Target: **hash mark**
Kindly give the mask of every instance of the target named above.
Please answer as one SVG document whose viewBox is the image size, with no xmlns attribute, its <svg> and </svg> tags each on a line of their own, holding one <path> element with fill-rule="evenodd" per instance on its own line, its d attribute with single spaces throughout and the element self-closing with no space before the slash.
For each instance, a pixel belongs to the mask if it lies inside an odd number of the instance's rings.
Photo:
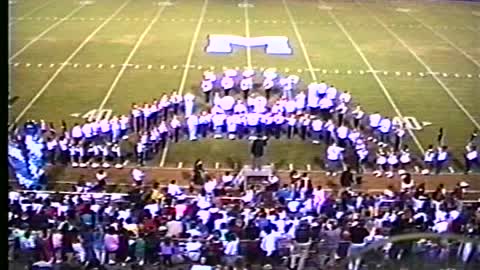
<svg viewBox="0 0 480 270">
<path fill-rule="evenodd" d="M 165 67 L 165 65 L 161 65 L 160 68 L 160 69 L 164 69 Z"/>
<path fill-rule="evenodd" d="M 42 65 L 41 63 L 36 66 L 38 67 L 42 67 L 43 63 Z"/>
<path fill-rule="evenodd" d="M 90 68 L 91 66 L 91 64 L 86 64 L 85 66 L 86 68 Z"/>
<path fill-rule="evenodd" d="M 135 64 L 135 69 L 137 69 L 141 66 L 137 64 L 136 66 Z"/>
<path fill-rule="evenodd" d="M 52 63 L 52 65 L 51 63 L 49 67 L 52 68 L 56 65 Z"/>
<path fill-rule="evenodd" d="M 147 69 L 148 67 L 148 69 L 152 69 L 152 65 L 148 65 Z"/>
<path fill-rule="evenodd" d="M 115 64 L 111 64 L 110 67 L 110 68 L 114 68 L 115 66 Z"/>
<path fill-rule="evenodd" d="M 30 63 L 26 63 L 26 67 L 30 67 L 32 65 Z"/>
<path fill-rule="evenodd" d="M 99 64 L 98 63 L 97 68 L 102 68 L 103 66 L 103 64 Z"/>
<path fill-rule="evenodd" d="M 76 63 L 72 66 L 75 68 L 77 68 L 79 65 L 80 64 Z"/>
</svg>

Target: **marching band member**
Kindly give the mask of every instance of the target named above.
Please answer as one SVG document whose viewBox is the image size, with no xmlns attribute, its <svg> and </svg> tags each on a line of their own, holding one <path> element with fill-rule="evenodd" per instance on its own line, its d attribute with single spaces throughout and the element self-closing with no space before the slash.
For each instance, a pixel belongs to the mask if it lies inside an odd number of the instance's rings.
<svg viewBox="0 0 480 270">
<path fill-rule="evenodd" d="M 92 142 L 93 140 L 94 135 L 94 131 L 92 127 L 92 121 L 86 120 L 82 127 L 82 131 L 84 138 L 85 142 L 88 144 Z"/>
<path fill-rule="evenodd" d="M 100 145 L 95 144 L 91 144 L 88 149 L 86 158 L 90 161 L 91 161 L 91 167 L 93 168 L 97 168 L 100 166 L 101 158 Z"/>
<path fill-rule="evenodd" d="M 274 135 L 276 139 L 279 139 L 281 135 L 283 128 L 283 124 L 285 123 L 285 119 L 282 114 L 277 114 L 273 116 L 274 128 Z"/>
<path fill-rule="evenodd" d="M 314 83 L 312 83 L 308 85 L 307 105 L 307 106 L 309 109 L 310 114 L 316 114 L 317 110 L 318 110 L 320 98 L 318 94 L 319 85 Z"/>
<path fill-rule="evenodd" d="M 144 163 L 146 159 L 146 146 L 143 142 L 142 144 L 142 140 L 139 140 L 136 144 L 135 151 L 136 149 L 137 163 L 140 166 L 144 166 Z"/>
<path fill-rule="evenodd" d="M 167 94 L 163 94 L 159 102 L 159 106 L 163 112 L 163 119 L 166 120 L 167 120 L 168 116 L 168 113 L 171 105 L 170 100 L 170 99 Z M 193 97 L 194 99 L 194 96 Z"/>
<path fill-rule="evenodd" d="M 177 117 L 178 116 L 173 116 L 172 120 L 170 122 L 170 126 L 172 129 L 173 130 L 172 135 L 175 143 L 177 143 L 179 139 L 180 134 L 180 130 L 181 124 Z M 189 114 L 189 115 L 185 117 L 188 117 L 192 115 L 193 114 Z"/>
<path fill-rule="evenodd" d="M 120 125 L 118 117 L 114 116 L 110 121 L 111 133 L 111 141 L 113 142 L 117 142 L 121 136 Z"/>
<path fill-rule="evenodd" d="M 221 85 L 224 90 L 224 95 L 227 96 L 228 96 L 230 91 L 234 86 L 234 82 L 233 78 L 232 78 L 228 76 L 224 76 L 221 80 Z"/>
<path fill-rule="evenodd" d="M 380 141 L 384 143 L 389 144 L 390 142 L 390 134 L 392 127 L 392 122 L 388 117 L 384 117 L 379 123 L 379 130 L 381 135 L 380 137 Z"/>
<path fill-rule="evenodd" d="M 178 111 L 183 100 L 183 97 L 180 95 L 179 95 L 175 90 L 171 93 L 169 102 L 173 105 L 173 114 L 176 115 L 178 114 Z"/>
<path fill-rule="evenodd" d="M 284 110 L 284 109 L 283 105 L 282 107 L 279 101 L 278 101 L 272 106 L 271 111 L 271 113 L 274 114 L 283 114 Z"/>
<path fill-rule="evenodd" d="M 205 79 L 204 79 L 201 84 L 201 87 L 203 92 L 205 96 L 205 103 L 209 104 L 210 102 L 211 90 L 212 92 L 213 86 L 213 82 L 209 80 Z"/>
<path fill-rule="evenodd" d="M 339 146 L 345 148 L 347 145 L 348 136 L 350 131 L 349 128 L 344 125 L 342 125 L 337 128 L 336 129 L 336 136 L 338 143 Z"/>
<path fill-rule="evenodd" d="M 227 116 L 226 121 L 228 136 L 228 138 L 232 140 L 236 139 L 237 127 L 237 125 L 239 121 L 238 117 L 240 117 L 236 114 L 232 114 L 232 115 Z"/>
<path fill-rule="evenodd" d="M 241 114 L 237 114 L 237 127 L 239 139 L 243 139 L 244 134 L 245 135 L 248 135 L 247 120 L 246 112 Z"/>
<path fill-rule="evenodd" d="M 253 80 L 250 76 L 249 78 L 243 78 L 240 83 L 240 87 L 243 93 L 243 98 L 246 100 L 248 98 L 250 90 L 253 88 Z"/>
<path fill-rule="evenodd" d="M 63 135 L 62 134 L 59 138 L 58 145 L 60 152 L 60 162 L 65 165 L 67 165 L 68 161 L 69 151 L 69 141 L 67 137 Z"/>
<path fill-rule="evenodd" d="M 220 107 L 224 110 L 226 114 L 231 115 L 233 111 L 233 108 L 235 104 L 235 100 L 234 97 L 230 96 L 224 96 L 224 97 L 220 99 Z"/>
<path fill-rule="evenodd" d="M 376 139 L 377 135 L 377 130 L 380 124 L 380 122 L 382 119 L 381 115 L 377 112 L 372 113 L 374 114 L 369 115 L 369 125 L 373 134 L 373 138 Z"/>
<path fill-rule="evenodd" d="M 304 92 L 302 91 L 300 91 L 295 97 L 296 111 L 299 112 L 303 112 L 305 111 L 306 101 L 306 96 Z"/>
<path fill-rule="evenodd" d="M 111 124 L 108 118 L 106 117 L 105 117 L 99 122 L 101 134 L 100 136 L 103 141 L 111 141 Z"/>
<path fill-rule="evenodd" d="M 148 103 L 144 103 L 143 107 L 141 109 L 143 118 L 142 120 L 143 124 L 142 126 L 143 130 L 147 130 L 149 129 L 149 125 L 151 120 L 152 112 Z"/>
<path fill-rule="evenodd" d="M 207 137 L 207 133 L 209 129 L 209 125 L 211 121 L 211 116 L 207 111 L 203 111 L 200 116 L 198 120 L 198 128 L 197 132 L 199 135 L 200 133 L 202 137 L 205 138 Z"/>
<path fill-rule="evenodd" d="M 345 91 L 341 93 L 339 97 L 340 102 L 345 103 L 347 105 L 349 104 L 352 98 L 350 93 L 348 92 L 350 91 Z"/>
<path fill-rule="evenodd" d="M 129 124 L 130 120 L 129 119 L 126 115 L 122 115 L 119 122 L 120 124 L 120 133 L 122 137 L 122 139 L 124 139 L 128 138 L 127 133 L 127 132 L 129 128 Z"/>
<path fill-rule="evenodd" d="M 83 134 L 82 127 L 77 123 L 75 123 L 71 130 L 71 138 L 73 139 L 74 143 L 78 143 L 83 138 Z"/>
<path fill-rule="evenodd" d="M 267 104 L 268 102 L 266 98 L 260 95 L 259 95 L 255 98 L 254 102 L 254 106 L 253 111 L 260 114 L 265 113 Z"/>
<path fill-rule="evenodd" d="M 157 124 L 159 119 L 159 115 L 161 111 L 160 101 L 156 100 L 158 99 L 153 99 L 151 104 L 150 105 L 151 116 L 150 119 L 149 127 L 151 127 Z"/>
<path fill-rule="evenodd" d="M 233 109 L 233 112 L 236 114 L 243 114 L 247 112 L 247 108 L 242 100 L 238 99 Z"/>
<path fill-rule="evenodd" d="M 300 136 L 302 140 L 305 140 L 308 134 L 307 133 L 307 129 L 310 125 L 310 115 L 306 114 L 305 113 L 302 117 L 301 115 L 299 122 L 298 121 L 300 132 Z"/>
<path fill-rule="evenodd" d="M 352 113 L 353 117 L 353 127 L 355 128 L 359 128 L 359 126 L 365 114 L 362 109 L 360 105 L 357 105 L 355 109 Z"/>
<path fill-rule="evenodd" d="M 56 139 L 51 137 L 48 137 L 46 143 L 47 155 L 47 159 L 48 159 L 50 164 L 55 165 L 57 148 L 58 148 L 58 143 Z"/>
<path fill-rule="evenodd" d="M 73 167 L 75 168 L 79 166 L 80 161 L 79 156 L 76 150 L 76 144 L 77 144 L 81 143 L 79 142 L 72 141 L 69 145 L 69 149 L 70 161 Z"/>
<path fill-rule="evenodd" d="M 343 125 L 344 118 L 348 111 L 348 106 L 347 108 L 346 103 L 341 102 L 335 109 L 335 110 L 337 114 L 337 123 L 339 126 Z"/>
<path fill-rule="evenodd" d="M 296 103 L 295 99 L 287 99 L 284 105 L 284 110 L 288 117 L 289 114 L 290 115 L 294 114 L 296 111 Z"/>
<path fill-rule="evenodd" d="M 271 93 L 272 90 L 275 85 L 273 79 L 268 78 L 263 81 L 263 86 L 265 93 L 266 98 L 269 99 L 270 99 Z"/>
<path fill-rule="evenodd" d="M 260 114 L 257 113 L 253 111 L 254 112 L 251 112 L 246 114 L 248 129 L 249 138 L 250 140 L 254 138 L 255 135 L 259 133 L 259 128 Z"/>
<path fill-rule="evenodd" d="M 189 139 L 190 141 L 194 141 L 197 140 L 197 128 L 199 124 L 199 119 L 196 114 L 192 114 L 191 116 L 187 118 L 187 124 L 189 135 Z"/>
<path fill-rule="evenodd" d="M 342 166 L 343 158 L 343 154 L 344 148 L 340 147 L 335 143 L 334 143 L 327 148 L 327 169 L 327 175 L 331 175 L 335 176 Z"/>
<path fill-rule="evenodd" d="M 223 134 L 225 122 L 226 116 L 226 115 L 222 113 L 218 113 L 220 114 L 215 114 L 212 116 L 212 120 L 214 132 L 214 138 L 219 139 L 223 137 L 222 132 Z"/>
<path fill-rule="evenodd" d="M 159 124 L 158 130 L 160 134 L 161 140 L 161 147 L 163 150 L 166 146 L 166 145 L 169 135 L 169 130 L 166 121 L 161 121 L 160 126 Z"/>
<path fill-rule="evenodd" d="M 358 173 L 362 173 L 364 170 L 365 164 L 366 164 L 369 153 L 369 151 L 365 148 L 367 147 L 362 147 L 356 150 L 357 164 L 357 171 Z"/>
<path fill-rule="evenodd" d="M 405 129 L 404 124 L 400 124 L 402 125 L 395 126 L 394 131 L 395 136 L 394 143 L 394 147 L 396 150 L 400 149 L 400 146 L 403 142 L 403 138 L 404 138 L 406 134 L 406 130 Z"/>
<path fill-rule="evenodd" d="M 325 96 L 319 100 L 318 104 L 320 111 L 322 117 L 324 121 L 328 120 L 332 117 L 331 112 L 334 106 L 332 99 L 330 99 L 326 96 Z"/>
<path fill-rule="evenodd" d="M 287 119 L 287 138 L 290 139 L 292 138 L 295 133 L 295 127 L 297 123 L 297 119 L 295 115 L 291 114 Z"/>
<path fill-rule="evenodd" d="M 335 131 L 335 126 L 332 119 L 328 119 L 330 120 L 326 121 L 323 128 L 324 134 L 323 138 L 324 138 L 326 144 L 328 145 L 330 144 Z"/>
<path fill-rule="evenodd" d="M 131 108 L 131 112 L 133 131 L 137 133 L 140 131 L 141 123 L 141 119 L 142 113 L 140 109 L 136 103 L 132 103 Z"/>
<path fill-rule="evenodd" d="M 354 145 L 358 139 L 359 139 L 361 135 L 358 129 L 354 128 L 348 135 L 348 139 L 349 139 L 352 145 Z"/>
<path fill-rule="evenodd" d="M 111 143 L 106 143 L 108 144 L 100 145 L 100 149 L 102 156 L 102 167 L 105 168 L 109 168 L 110 166 L 110 164 L 108 163 L 110 156 L 110 147 Z"/>
<path fill-rule="evenodd" d="M 313 141 L 314 144 L 319 144 L 320 142 L 323 125 L 323 121 L 319 118 L 313 118 L 315 119 L 311 121 L 311 125 Z"/>
<path fill-rule="evenodd" d="M 437 153 L 435 159 L 435 173 L 438 174 L 440 173 L 442 169 L 446 166 L 448 166 L 449 158 L 448 147 L 446 146 L 440 146 L 442 147 L 438 147 Z"/>
<path fill-rule="evenodd" d="M 87 166 L 87 156 L 85 152 L 85 144 L 83 141 L 79 143 L 75 149 L 76 153 L 77 153 L 80 164 L 78 165 L 82 168 L 88 167 Z"/>
<path fill-rule="evenodd" d="M 334 100 L 336 100 L 338 91 L 337 90 L 332 84 L 331 86 L 326 89 L 325 94 L 326 98 L 327 98 L 333 101 Z"/>
<path fill-rule="evenodd" d="M 283 78 L 279 81 L 281 88 L 282 86 L 282 96 L 286 97 L 287 99 L 291 99 L 292 97 L 293 84 L 291 80 L 288 78 Z"/>
<path fill-rule="evenodd" d="M 187 93 L 186 95 L 185 93 L 184 99 L 185 113 L 185 117 L 187 117 L 193 114 L 194 108 L 194 103 L 195 97 L 193 94 L 189 93 Z"/>
<path fill-rule="evenodd" d="M 268 137 L 271 133 L 273 136 L 274 132 L 273 121 L 273 116 L 272 118 L 273 113 L 270 112 L 270 113 L 261 114 L 260 117 L 260 134 L 264 135 Z"/>
</svg>

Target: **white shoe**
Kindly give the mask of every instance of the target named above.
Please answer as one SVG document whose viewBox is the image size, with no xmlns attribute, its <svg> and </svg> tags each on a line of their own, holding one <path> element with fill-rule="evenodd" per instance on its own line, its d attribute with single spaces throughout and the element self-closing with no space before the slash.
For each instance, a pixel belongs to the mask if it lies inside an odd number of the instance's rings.
<svg viewBox="0 0 480 270">
<path fill-rule="evenodd" d="M 326 176 L 330 176 L 331 174 L 331 173 L 327 171 L 326 174 Z"/>
<path fill-rule="evenodd" d="M 116 263 L 114 260 L 109 260 L 108 264 L 113 265 Z"/>
<path fill-rule="evenodd" d="M 91 166 L 93 168 L 98 168 L 99 166 L 99 164 L 97 163 L 92 163 Z"/>
<path fill-rule="evenodd" d="M 333 172 L 332 175 L 332 176 L 336 177 L 334 176 L 337 176 L 337 173 L 335 172 Z"/>
<path fill-rule="evenodd" d="M 80 163 L 80 167 L 82 168 L 86 168 L 87 166 L 87 164 L 85 163 Z"/>
<path fill-rule="evenodd" d="M 103 168 L 110 168 L 110 164 L 106 162 L 105 161 L 102 165 Z"/>
<path fill-rule="evenodd" d="M 72 167 L 76 168 L 77 166 L 78 168 L 79 164 L 75 162 L 73 162 L 72 165 Z"/>
<path fill-rule="evenodd" d="M 123 168 L 123 165 L 121 164 L 117 164 L 116 163 L 115 168 L 119 169 Z"/>
<path fill-rule="evenodd" d="M 315 144 L 319 144 L 321 143 L 317 140 L 313 140 L 312 143 Z"/>
</svg>

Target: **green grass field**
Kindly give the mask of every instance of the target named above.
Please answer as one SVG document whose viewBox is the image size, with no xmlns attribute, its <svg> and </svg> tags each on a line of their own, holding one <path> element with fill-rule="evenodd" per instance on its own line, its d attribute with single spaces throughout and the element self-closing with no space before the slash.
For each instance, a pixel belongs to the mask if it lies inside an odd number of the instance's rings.
<svg viewBox="0 0 480 270">
<path fill-rule="evenodd" d="M 56 123 L 63 119 L 72 123 L 91 110 L 110 110 L 115 114 L 128 112 L 131 103 L 149 101 L 172 89 L 201 94 L 198 87 L 203 71 L 209 68 L 221 73 L 223 67 L 242 68 L 250 63 L 257 70 L 275 66 L 284 74 L 298 74 L 306 85 L 314 80 L 324 80 L 353 93 L 354 101 L 362 104 L 368 112 L 379 111 L 384 115 L 409 117 L 421 125 L 411 133 L 419 140 L 411 140 L 410 145 L 418 153 L 432 143 L 439 127 L 446 128 L 446 141 L 459 159 L 469 135 L 480 123 L 480 4 L 459 2 L 428 1 L 376 1 L 250 0 L 248 8 L 239 7 L 240 0 L 178 0 L 167 6 L 158 5 L 159 0 L 92 0 L 88 6 L 78 0 L 10 0 L 11 53 L 10 57 L 12 96 L 19 97 L 12 107 L 12 119 L 20 122 L 29 118 L 50 120 Z M 214 141 L 186 142 L 170 145 L 164 156 L 165 166 L 175 166 L 182 161 L 187 167 L 198 157 L 202 157 L 209 167 L 218 162 L 223 168 L 248 159 L 247 141 Z M 227 34 L 252 37 L 271 35 L 288 36 L 294 55 L 286 56 L 265 55 L 263 48 L 252 49 L 250 58 L 244 48 L 236 48 L 230 55 L 211 55 L 204 51 L 208 34 Z M 268 150 L 269 160 L 284 168 L 291 164 L 303 168 L 307 164 L 318 170 L 323 147 L 295 140 L 289 141 L 274 141 Z"/>
</svg>

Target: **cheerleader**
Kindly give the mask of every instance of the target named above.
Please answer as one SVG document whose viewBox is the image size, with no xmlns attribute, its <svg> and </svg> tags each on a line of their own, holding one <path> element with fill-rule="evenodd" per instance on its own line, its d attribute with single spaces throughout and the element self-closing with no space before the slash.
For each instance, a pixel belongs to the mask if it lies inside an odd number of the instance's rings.
<svg viewBox="0 0 480 270">
<path fill-rule="evenodd" d="M 142 120 L 141 122 L 142 111 L 141 110 L 136 103 L 132 103 L 131 107 L 131 111 L 130 115 L 131 115 L 133 131 L 135 132 L 139 132 L 140 130 Z"/>
<path fill-rule="evenodd" d="M 408 145 L 404 145 L 401 151 L 400 152 L 400 168 L 403 170 L 408 170 L 410 166 L 411 162 L 411 156 L 410 151 Z"/>
<path fill-rule="evenodd" d="M 394 175 L 394 171 L 398 169 L 399 165 L 399 160 L 397 154 L 397 153 L 393 148 L 389 151 L 391 152 L 388 154 L 387 162 L 389 166 L 389 170 L 386 174 L 386 175 L 388 178 L 392 178 Z"/>
<path fill-rule="evenodd" d="M 387 160 L 387 155 L 382 148 L 379 148 L 377 152 L 376 162 L 377 168 L 373 173 L 376 177 L 381 177 L 386 170 L 387 172 L 388 167 Z"/>
<path fill-rule="evenodd" d="M 433 145 L 429 145 L 428 149 L 427 150 L 424 154 L 423 160 L 424 164 L 424 167 L 422 171 L 422 174 L 427 175 L 433 170 L 434 164 L 434 159 L 436 154 Z"/>
<path fill-rule="evenodd" d="M 113 156 L 115 160 L 115 168 L 117 168 L 118 169 L 123 168 L 124 160 L 121 149 L 122 148 L 118 145 L 120 144 L 115 143 L 112 147 L 111 149 Z"/>
</svg>

